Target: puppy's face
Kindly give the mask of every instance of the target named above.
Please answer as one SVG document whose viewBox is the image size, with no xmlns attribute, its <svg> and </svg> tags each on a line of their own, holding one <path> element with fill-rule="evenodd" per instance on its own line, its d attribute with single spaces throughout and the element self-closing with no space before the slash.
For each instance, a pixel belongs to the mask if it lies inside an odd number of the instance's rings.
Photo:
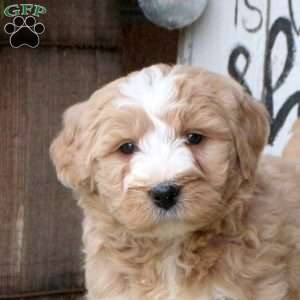
<svg viewBox="0 0 300 300">
<path fill-rule="evenodd" d="M 170 67 L 161 65 L 150 67 L 118 80 L 98 91 L 87 101 L 71 107 L 65 114 L 65 127 L 51 147 L 51 154 L 59 177 L 64 184 L 86 195 L 90 192 L 96 195 L 102 209 L 128 230 L 139 233 L 161 234 L 166 231 L 170 234 L 196 229 L 206 228 L 223 216 L 229 198 L 241 182 L 251 180 L 254 176 L 257 159 L 266 141 L 268 130 L 266 114 L 262 107 L 245 95 L 240 86 L 231 80 L 197 69 L 182 66 Z"/>
</svg>

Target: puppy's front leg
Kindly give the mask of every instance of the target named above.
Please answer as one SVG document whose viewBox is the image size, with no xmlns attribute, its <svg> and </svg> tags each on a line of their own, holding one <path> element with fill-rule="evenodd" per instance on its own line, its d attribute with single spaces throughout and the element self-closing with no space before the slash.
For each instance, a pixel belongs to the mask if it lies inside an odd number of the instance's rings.
<svg viewBox="0 0 300 300">
<path fill-rule="evenodd" d="M 86 262 L 86 271 L 85 273 L 86 285 L 88 292 L 87 296 L 87 300 L 133 300 L 129 293 L 129 289 L 122 275 L 117 272 L 113 267 L 111 263 L 100 254 L 95 254 L 92 258 L 88 258 Z"/>
<path fill-rule="evenodd" d="M 86 300 L 132 300 L 132 298 L 131 298 L 127 295 L 114 295 L 108 296 L 104 298 L 100 298 L 96 295 L 93 295 L 90 293 L 89 292 L 86 298 Z"/>
</svg>

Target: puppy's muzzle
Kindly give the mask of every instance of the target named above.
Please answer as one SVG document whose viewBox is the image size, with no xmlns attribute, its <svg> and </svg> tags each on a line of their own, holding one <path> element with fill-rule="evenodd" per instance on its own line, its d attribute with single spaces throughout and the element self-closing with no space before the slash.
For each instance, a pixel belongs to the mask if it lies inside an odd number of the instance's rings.
<svg viewBox="0 0 300 300">
<path fill-rule="evenodd" d="M 149 193 L 154 204 L 158 207 L 163 209 L 168 210 L 176 204 L 178 200 L 178 196 L 180 195 L 181 190 L 181 186 L 178 185 L 173 183 L 168 182 L 164 182 L 159 184 L 150 190 Z"/>
</svg>

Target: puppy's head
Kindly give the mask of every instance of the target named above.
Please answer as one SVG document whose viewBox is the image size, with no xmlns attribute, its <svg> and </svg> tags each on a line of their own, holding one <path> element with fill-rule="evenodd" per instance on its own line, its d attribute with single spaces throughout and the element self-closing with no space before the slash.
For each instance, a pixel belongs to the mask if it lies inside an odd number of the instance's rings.
<svg viewBox="0 0 300 300">
<path fill-rule="evenodd" d="M 230 79 L 192 67 L 155 65 L 120 79 L 95 92 L 88 101 L 73 106 L 64 113 L 64 128 L 51 145 L 51 154 L 58 176 L 62 183 L 87 197 L 93 194 L 93 198 L 101 204 L 101 208 L 122 226 L 131 232 L 159 234 L 163 231 L 180 232 L 207 227 L 223 216 L 228 201 L 242 182 L 251 182 L 255 174 L 257 161 L 267 139 L 268 133 L 268 122 L 266 112 L 262 106 L 250 98 L 237 83 Z"/>
</svg>

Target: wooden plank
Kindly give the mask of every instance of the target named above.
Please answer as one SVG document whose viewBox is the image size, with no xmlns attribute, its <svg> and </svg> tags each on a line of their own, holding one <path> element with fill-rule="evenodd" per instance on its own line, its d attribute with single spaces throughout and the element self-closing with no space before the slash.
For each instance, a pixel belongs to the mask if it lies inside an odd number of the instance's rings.
<svg viewBox="0 0 300 300">
<path fill-rule="evenodd" d="M 21 293 L 11 294 L 4 294 L 0 295 L 0 299 L 3 300 L 17 300 L 21 299 L 23 300 L 30 299 L 42 300 L 51 299 L 66 299 L 64 300 L 71 299 L 79 299 L 77 300 L 85 299 L 86 291 L 87 290 L 71 289 L 73 290 L 69 289 L 67 290 L 66 289 L 62 290 L 42 291 L 36 292 Z"/>
<path fill-rule="evenodd" d="M 204 15 L 190 27 L 183 31 L 179 45 L 179 51 L 178 62 L 200 66 L 222 74 L 230 74 L 246 86 L 249 91 L 258 99 L 265 102 L 271 116 L 271 133 L 266 152 L 271 154 L 280 155 L 288 140 L 290 130 L 295 121 L 300 115 L 300 91 L 298 81 L 300 66 L 300 31 L 299 27 L 300 21 L 300 2 L 295 0 L 274 2 L 270 0 L 259 1 L 235 0 L 223 1 L 211 0 Z"/>
<path fill-rule="evenodd" d="M 124 4 L 122 18 L 122 33 L 121 37 L 122 51 L 122 66 L 125 73 L 127 73 L 153 64 L 160 63 L 174 64 L 176 61 L 177 53 L 178 31 L 170 31 L 157 26 L 151 23 L 143 16 L 141 11 L 137 7 L 136 1 L 127 1 L 127 7 Z"/>
<path fill-rule="evenodd" d="M 45 26 L 46 30 L 41 36 L 40 46 L 54 45 L 63 46 L 76 46 L 97 47 L 114 48 L 119 46 L 119 36 L 120 32 L 119 19 L 119 1 L 115 0 L 105 0 L 97 1 L 91 0 L 53 1 L 41 0 L 37 3 L 46 7 L 47 13 L 37 18 L 37 21 L 42 22 Z M 9 36 L 2 30 L 0 30 L 0 44 L 9 45 Z M 11 22 L 13 18 L 2 16 L 0 19 L 0 26 L 2 29 L 7 22 Z M 4 0 L 4 7 L 10 4 L 16 4 L 15 0 Z"/>
<path fill-rule="evenodd" d="M 81 243 L 81 215 L 70 193 L 58 183 L 48 155 L 49 144 L 60 128 L 62 112 L 70 105 L 87 98 L 98 87 L 120 75 L 119 52 L 105 52 L 94 49 L 77 49 L 41 48 L 37 51 L 25 48 L 13 50 L 9 47 L 0 47 L 0 80 L 1 84 L 0 95 L 0 215 L 0 294 L 79 287 L 83 287 Z"/>
</svg>

